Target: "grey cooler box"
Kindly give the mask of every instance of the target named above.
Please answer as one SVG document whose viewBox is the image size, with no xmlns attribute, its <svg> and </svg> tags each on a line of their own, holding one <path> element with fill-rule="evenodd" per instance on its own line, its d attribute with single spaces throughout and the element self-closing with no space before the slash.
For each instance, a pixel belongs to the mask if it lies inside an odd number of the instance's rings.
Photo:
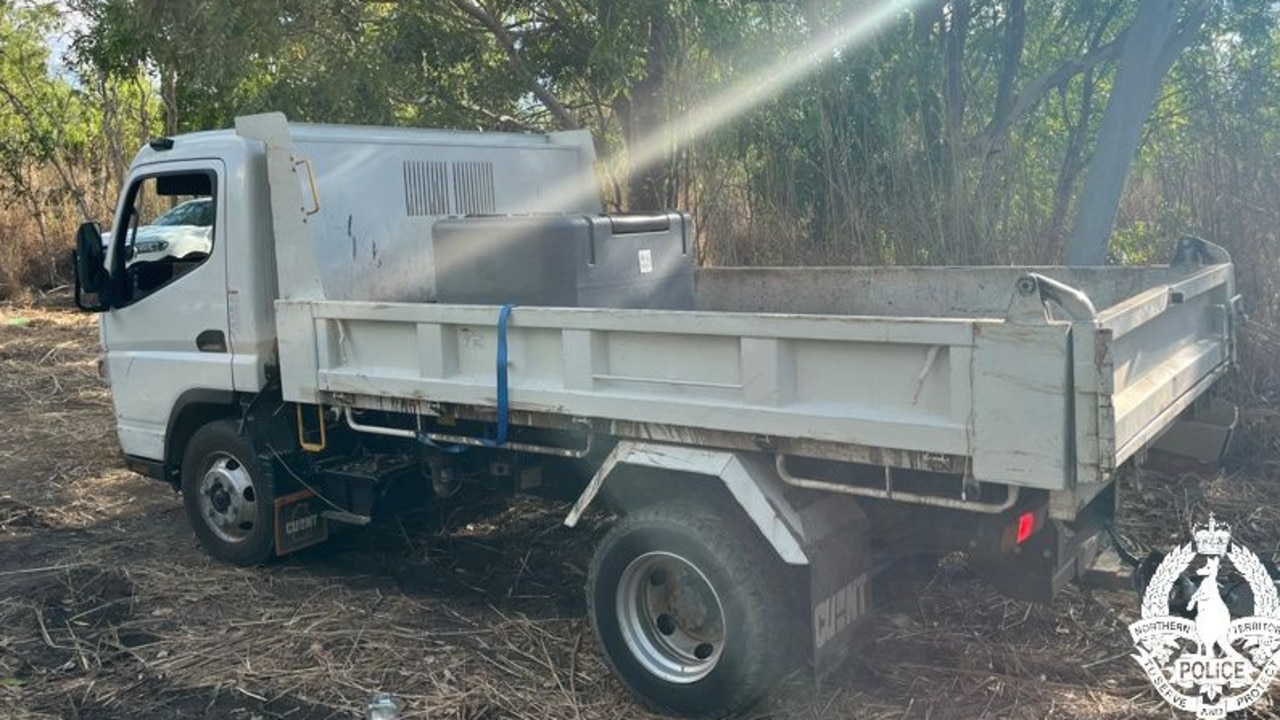
<svg viewBox="0 0 1280 720">
<path fill-rule="evenodd" d="M 690 310 L 694 308 L 694 266 L 692 252 L 692 225 L 688 214 L 671 212 L 654 214 L 481 216 L 441 219 L 432 226 L 436 300 L 440 303 Z"/>
</svg>

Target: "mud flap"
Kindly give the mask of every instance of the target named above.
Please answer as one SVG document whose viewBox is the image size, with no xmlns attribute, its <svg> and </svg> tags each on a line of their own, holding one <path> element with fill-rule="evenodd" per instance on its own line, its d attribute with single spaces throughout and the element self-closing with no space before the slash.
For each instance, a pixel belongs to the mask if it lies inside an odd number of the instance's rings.
<svg viewBox="0 0 1280 720">
<path fill-rule="evenodd" d="M 282 556 L 325 541 L 328 537 L 327 519 L 322 515 L 321 500 L 311 490 L 303 490 L 276 499 L 274 504 L 275 518 L 275 544 L 277 556 Z"/>
<path fill-rule="evenodd" d="M 1102 527 L 1095 523 L 1082 523 L 1077 528 L 1060 521 L 1053 521 L 1023 545 L 1010 552 L 981 554 L 970 558 L 970 567 L 998 589 L 1003 594 L 1012 599 L 1035 602 L 1049 602 L 1067 583 L 1083 577 L 1099 553 L 1103 532 Z"/>
<path fill-rule="evenodd" d="M 815 674 L 819 679 L 839 667 L 864 637 L 871 613 L 871 591 L 870 582 L 872 565 L 868 519 L 854 498 L 825 495 L 816 501 L 798 510 L 802 546 L 809 561 L 809 613 L 810 643 Z"/>
</svg>

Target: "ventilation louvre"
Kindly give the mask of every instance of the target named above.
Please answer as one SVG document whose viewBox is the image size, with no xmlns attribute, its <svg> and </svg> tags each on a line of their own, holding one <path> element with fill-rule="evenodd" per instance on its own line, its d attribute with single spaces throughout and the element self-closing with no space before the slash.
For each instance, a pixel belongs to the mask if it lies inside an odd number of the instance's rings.
<svg viewBox="0 0 1280 720">
<path fill-rule="evenodd" d="M 490 214 L 495 212 L 494 182 L 493 165 L 489 162 L 456 162 L 454 166 L 454 185 L 457 215 Z"/>
<path fill-rule="evenodd" d="M 406 210 L 408 216 L 439 216 L 449 214 L 448 189 L 448 168 L 445 162 L 408 160 L 403 164 Z"/>
</svg>

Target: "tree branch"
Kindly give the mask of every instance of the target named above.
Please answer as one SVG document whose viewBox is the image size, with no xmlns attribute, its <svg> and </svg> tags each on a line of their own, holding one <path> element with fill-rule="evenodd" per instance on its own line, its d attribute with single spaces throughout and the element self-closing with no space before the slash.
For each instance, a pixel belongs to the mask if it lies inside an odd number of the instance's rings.
<svg viewBox="0 0 1280 720">
<path fill-rule="evenodd" d="M 1206 19 L 1211 4 L 1210 0 L 1201 0 L 1189 4 L 1188 11 L 1178 29 L 1168 40 L 1161 53 L 1161 66 L 1167 68 L 1171 66 L 1184 49 L 1190 45 L 1201 30 Z"/>
<path fill-rule="evenodd" d="M 1073 59 L 1027 83 L 1021 90 L 1005 115 L 994 117 L 984 132 L 971 143 L 977 149 L 987 150 L 1019 119 L 1033 110 L 1050 90 L 1066 83 L 1076 76 L 1109 61 L 1113 61 L 1121 54 L 1127 30 L 1109 42 L 1099 46 L 1080 57 Z"/>
<path fill-rule="evenodd" d="M 508 64 L 525 79 L 535 97 L 544 104 L 556 119 L 561 129 L 575 129 L 579 126 L 572 115 L 554 94 L 539 81 L 535 72 L 528 65 L 518 51 L 514 41 L 504 25 L 488 10 L 476 0 L 452 0 L 453 5 L 490 32 L 507 57 Z"/>
<path fill-rule="evenodd" d="M 476 115 L 486 120 L 491 128 L 507 131 L 514 130 L 529 132 L 535 132 L 535 128 L 525 121 L 507 114 L 498 112 L 464 100 L 451 93 L 442 91 L 438 88 L 431 88 L 434 92 L 429 97 L 452 108 Z M 415 98 L 409 98 L 399 95 L 391 95 L 391 101 L 405 105 L 425 106 L 429 96 L 419 96 Z"/>
<path fill-rule="evenodd" d="M 1006 18 L 1005 35 L 993 118 L 1008 118 L 1011 114 L 1014 104 L 1015 85 L 1025 45 L 1026 15 L 1026 0 L 1011 0 Z"/>
<path fill-rule="evenodd" d="M 91 220 L 92 216 L 85 201 L 83 192 L 72 176 L 69 170 L 58 157 L 59 149 L 47 138 L 42 136 L 39 123 L 33 111 L 13 90 L 6 82 L 0 80 L 0 92 L 13 110 L 23 121 L 29 130 L 47 150 L 47 159 L 61 180 L 65 189 L 72 197 L 85 220 Z M 31 78 L 24 73 L 20 73 L 20 77 L 27 85 L 30 92 L 36 94 Z M 29 67 L 28 59 L 20 56 L 17 67 Z M 60 126 L 59 118 L 49 118 L 55 126 Z"/>
</svg>

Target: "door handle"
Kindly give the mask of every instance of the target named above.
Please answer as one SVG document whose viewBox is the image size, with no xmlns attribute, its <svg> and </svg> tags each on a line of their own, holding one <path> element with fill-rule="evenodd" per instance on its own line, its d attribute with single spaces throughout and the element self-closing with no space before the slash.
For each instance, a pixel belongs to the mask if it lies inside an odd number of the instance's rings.
<svg viewBox="0 0 1280 720">
<path fill-rule="evenodd" d="M 199 333 L 196 338 L 196 347 L 201 352 L 225 353 L 227 349 L 225 335 L 221 330 L 209 329 Z"/>
</svg>

